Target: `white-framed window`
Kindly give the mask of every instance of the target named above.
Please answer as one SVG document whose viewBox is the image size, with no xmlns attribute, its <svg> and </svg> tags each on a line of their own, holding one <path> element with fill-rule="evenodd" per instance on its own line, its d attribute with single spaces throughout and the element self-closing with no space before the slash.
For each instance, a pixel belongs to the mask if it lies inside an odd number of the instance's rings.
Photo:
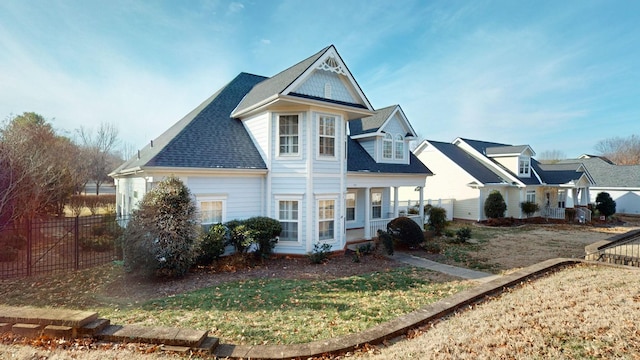
<svg viewBox="0 0 640 360">
<path fill-rule="evenodd" d="M 536 203 L 536 191 L 534 190 L 527 190 L 526 195 L 526 202 Z"/>
<path fill-rule="evenodd" d="M 354 192 L 347 192 L 345 200 L 346 212 L 346 220 L 349 221 L 355 221 L 356 217 L 356 193 Z"/>
<path fill-rule="evenodd" d="M 208 225 L 222 223 L 224 222 L 225 204 L 225 199 L 204 199 L 199 201 L 200 211 L 200 219 L 202 225 Z"/>
<path fill-rule="evenodd" d="M 371 218 L 374 219 L 378 219 L 382 218 L 382 192 L 380 191 L 372 191 L 371 196 Z"/>
<path fill-rule="evenodd" d="M 519 161 L 519 175 L 529 175 L 530 173 L 530 158 L 520 158 Z"/>
<path fill-rule="evenodd" d="M 282 231 L 280 235 L 280 241 L 289 241 L 298 242 L 299 226 L 299 200 L 278 200 L 278 218 L 282 227 Z"/>
<path fill-rule="evenodd" d="M 294 114 L 295 115 L 278 115 L 278 152 L 279 156 L 298 156 L 300 153 L 300 145 L 299 141 L 300 137 L 300 131 L 299 116 Z"/>
<path fill-rule="evenodd" d="M 384 159 L 392 159 L 393 153 L 393 139 L 392 135 L 387 133 L 385 136 L 383 140 L 382 155 Z"/>
<path fill-rule="evenodd" d="M 565 189 L 559 189 L 558 192 L 557 197 L 558 195 L 558 207 L 561 208 L 565 208 L 566 204 L 566 198 L 567 194 Z"/>
<path fill-rule="evenodd" d="M 395 159 L 400 160 L 404 159 L 404 138 L 402 135 L 398 134 L 395 138 L 394 142 L 395 152 Z"/>
<path fill-rule="evenodd" d="M 323 116 L 325 115 L 319 117 L 318 125 L 319 143 L 319 156 L 335 157 L 336 123 L 336 118 L 332 116 Z"/>
<path fill-rule="evenodd" d="M 321 241 L 329 241 L 335 239 L 335 200 L 331 199 L 319 199 L 318 202 L 318 239 Z"/>
</svg>

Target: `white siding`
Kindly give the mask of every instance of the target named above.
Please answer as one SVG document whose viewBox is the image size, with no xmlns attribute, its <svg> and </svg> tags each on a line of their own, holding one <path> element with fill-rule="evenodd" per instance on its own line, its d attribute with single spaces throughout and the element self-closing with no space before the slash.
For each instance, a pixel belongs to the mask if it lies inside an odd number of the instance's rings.
<svg viewBox="0 0 640 360">
<path fill-rule="evenodd" d="M 263 216 L 262 207 L 263 177 L 237 176 L 230 176 L 191 176 L 187 178 L 187 185 L 192 193 L 196 198 L 208 195 L 221 195 L 226 196 L 226 216 L 224 222 L 235 219 L 245 219 L 254 216 Z"/>
<path fill-rule="evenodd" d="M 144 177 L 126 177 L 117 179 L 116 196 L 116 210 L 118 214 L 125 216 L 129 216 L 132 210 L 137 209 L 139 203 L 143 198 L 146 193 L 147 183 Z"/>
<path fill-rule="evenodd" d="M 268 163 L 268 157 L 271 153 L 269 146 L 269 117 L 268 113 L 262 113 L 262 114 L 243 120 L 244 125 L 265 162 Z"/>
<path fill-rule="evenodd" d="M 633 214 L 640 214 L 640 189 L 626 190 L 599 188 L 590 188 L 590 201 L 593 205 L 599 192 L 607 192 L 616 203 L 616 213 Z"/>
<path fill-rule="evenodd" d="M 353 103 L 357 102 L 349 90 L 341 80 L 339 75 L 332 72 L 321 70 L 316 70 L 309 78 L 294 91 L 301 94 Z M 330 94 L 325 94 L 328 85 Z"/>
<path fill-rule="evenodd" d="M 374 160 L 378 161 L 379 157 L 376 151 L 376 140 L 374 139 L 369 139 L 365 140 L 359 140 L 359 143 L 364 149 Z"/>
</svg>

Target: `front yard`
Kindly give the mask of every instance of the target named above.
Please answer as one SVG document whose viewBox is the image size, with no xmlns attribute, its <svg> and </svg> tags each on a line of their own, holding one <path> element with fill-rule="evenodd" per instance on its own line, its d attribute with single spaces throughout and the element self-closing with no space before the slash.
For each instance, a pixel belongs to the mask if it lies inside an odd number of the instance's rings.
<svg viewBox="0 0 640 360">
<path fill-rule="evenodd" d="M 0 304 L 63 307 L 93 310 L 119 324 L 132 323 L 205 329 L 225 343 L 244 344 L 279 344 L 302 343 L 356 332 L 408 312 L 476 284 L 420 269 L 407 267 L 394 261 L 370 255 L 355 263 L 350 255 L 330 259 L 325 265 L 313 265 L 306 259 L 278 259 L 250 269 L 225 265 L 224 270 L 201 269 L 181 280 L 160 282 L 149 282 L 124 274 L 120 265 L 116 264 L 70 274 L 0 282 Z M 636 322 L 628 322 L 625 314 L 637 313 L 640 296 L 637 271 L 608 268 L 576 267 L 524 285 L 466 312 L 440 322 L 435 328 L 413 332 L 411 338 L 425 332 L 418 340 L 408 341 L 387 350 L 373 350 L 383 358 L 430 357 L 451 358 L 470 357 L 477 358 L 510 357 L 535 358 L 536 343 L 549 347 L 547 355 L 560 358 L 596 358 L 600 355 L 619 356 L 627 350 L 639 352 L 640 330 Z M 585 245 L 631 229 L 562 225 L 530 225 L 512 228 L 490 228 L 473 225 L 471 243 L 457 245 L 440 238 L 442 253 L 437 255 L 415 250 L 414 254 L 461 266 L 499 273 L 507 273 L 550 258 L 561 257 L 583 257 Z M 97 358 L 147 359 L 148 355 L 136 354 L 123 350 L 107 352 L 84 351 L 74 353 L 57 350 L 59 358 Z M 46 351 L 9 345 L 6 337 L 0 347 L 0 360 L 3 355 L 22 357 L 49 356 Z M 464 224 L 452 224 L 452 230 Z M 604 305 L 613 298 L 613 305 Z"/>
</svg>

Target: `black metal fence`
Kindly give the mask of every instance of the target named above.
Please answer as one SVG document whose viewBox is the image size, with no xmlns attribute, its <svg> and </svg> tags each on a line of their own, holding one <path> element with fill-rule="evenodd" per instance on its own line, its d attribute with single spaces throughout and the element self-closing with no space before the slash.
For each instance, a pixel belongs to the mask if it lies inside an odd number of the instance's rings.
<svg viewBox="0 0 640 360">
<path fill-rule="evenodd" d="M 83 269 L 111 262 L 122 258 L 122 251 L 119 243 L 123 228 L 119 225 L 123 219 L 117 219 L 112 215 L 96 215 L 96 216 L 56 218 L 28 221 L 18 226 L 5 229 L 0 233 L 0 279 L 4 279 Z"/>
</svg>

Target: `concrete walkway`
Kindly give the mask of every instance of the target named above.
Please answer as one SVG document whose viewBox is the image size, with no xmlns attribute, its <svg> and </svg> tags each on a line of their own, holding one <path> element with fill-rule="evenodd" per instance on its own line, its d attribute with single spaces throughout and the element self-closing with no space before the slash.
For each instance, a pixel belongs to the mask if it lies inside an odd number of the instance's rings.
<svg viewBox="0 0 640 360">
<path fill-rule="evenodd" d="M 500 277 L 500 275 L 498 275 L 462 268 L 440 263 L 406 253 L 400 252 L 395 252 L 390 258 L 413 266 L 423 268 L 461 278 L 477 281 L 481 283 L 485 283 Z"/>
</svg>

